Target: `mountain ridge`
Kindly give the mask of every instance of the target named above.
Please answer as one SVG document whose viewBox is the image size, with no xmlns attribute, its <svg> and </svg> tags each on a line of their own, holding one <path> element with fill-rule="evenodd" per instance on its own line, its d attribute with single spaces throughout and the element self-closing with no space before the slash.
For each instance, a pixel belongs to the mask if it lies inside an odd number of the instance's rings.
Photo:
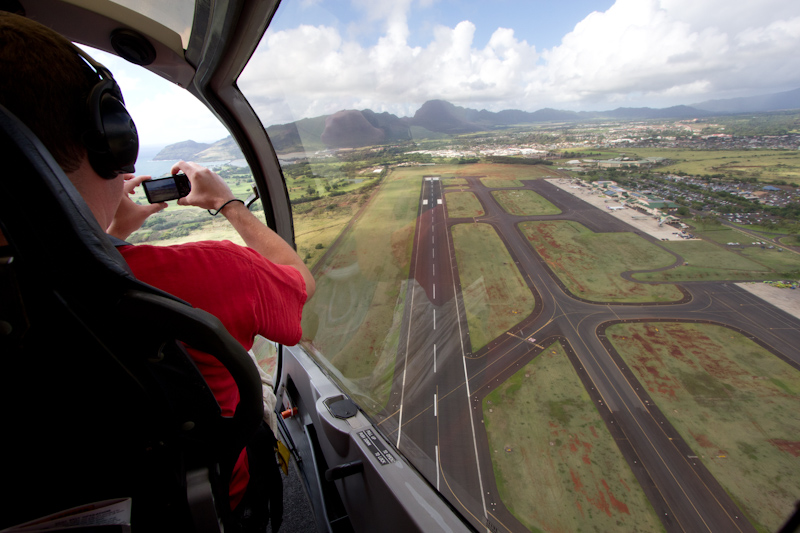
<svg viewBox="0 0 800 533">
<path fill-rule="evenodd" d="M 446 101 L 437 99 L 427 101 L 410 117 L 399 117 L 387 112 L 377 113 L 371 110 L 341 110 L 333 114 L 303 119 L 291 123 L 268 126 L 267 132 L 277 153 L 283 154 L 313 150 L 362 147 L 376 144 L 405 141 L 428 134 L 454 135 L 504 128 L 517 125 L 602 119 L 618 119 L 627 120 L 704 118 L 716 115 L 800 109 L 800 88 L 794 90 L 758 96 L 707 101 L 689 106 L 681 105 L 658 109 L 647 107 L 630 108 L 622 107 L 607 111 L 587 112 L 568 111 L 546 108 L 531 112 L 513 109 L 496 112 L 461 107 Z M 201 161 L 233 160 L 244 158 L 231 136 L 211 144 L 184 141 L 167 146 L 155 156 L 155 160 L 179 159 Z"/>
</svg>

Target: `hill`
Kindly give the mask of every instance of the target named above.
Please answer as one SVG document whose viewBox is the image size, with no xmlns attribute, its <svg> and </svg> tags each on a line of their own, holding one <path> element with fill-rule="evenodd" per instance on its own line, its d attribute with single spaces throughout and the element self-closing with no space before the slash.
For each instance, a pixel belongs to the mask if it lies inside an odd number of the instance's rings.
<svg viewBox="0 0 800 533">
<path fill-rule="evenodd" d="M 800 108 L 800 88 L 793 90 L 779 93 L 749 97 L 718 100 L 712 100 L 693 105 L 692 107 L 703 110 L 715 113 L 727 113 L 764 112 L 776 111 Z"/>
<path fill-rule="evenodd" d="M 169 145 L 161 150 L 153 159 L 156 160 L 195 160 L 194 156 L 207 148 L 211 147 L 212 144 L 200 143 L 190 140 L 185 141 Z"/>
<path fill-rule="evenodd" d="M 152 160 L 179 160 L 203 162 L 218 161 L 228 161 L 244 158 L 243 154 L 231 136 L 225 138 L 212 144 L 202 143 L 198 143 L 190 140 L 169 145 L 160 151 Z"/>
<path fill-rule="evenodd" d="M 370 110 L 342 110 L 330 115 L 302 119 L 291 123 L 269 126 L 267 132 L 276 151 L 280 154 L 336 148 L 352 148 L 403 141 L 421 137 L 431 138 L 484 131 L 528 124 L 611 119 L 624 120 L 671 119 L 678 120 L 748 112 L 765 112 L 788 109 L 800 109 L 800 89 L 779 93 L 752 97 L 709 101 L 689 106 L 682 105 L 660 109 L 648 108 L 618 108 L 613 110 L 593 112 L 576 112 L 546 108 L 533 112 L 518 110 L 505 110 L 497 112 L 460 107 L 443 100 L 431 100 L 424 103 L 413 116 L 400 118 L 387 112 L 377 113 Z M 232 139 L 229 137 L 211 145 L 186 141 L 168 146 L 156 156 L 156 160 L 174 160 L 217 161 L 243 158 Z"/>
</svg>

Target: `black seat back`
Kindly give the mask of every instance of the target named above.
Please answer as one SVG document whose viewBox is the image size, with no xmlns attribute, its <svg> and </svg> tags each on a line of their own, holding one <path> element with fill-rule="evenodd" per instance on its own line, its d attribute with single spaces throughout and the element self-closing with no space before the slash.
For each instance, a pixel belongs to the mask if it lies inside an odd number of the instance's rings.
<svg viewBox="0 0 800 533">
<path fill-rule="evenodd" d="M 260 379 L 249 356 L 216 318 L 135 279 L 73 186 L 35 136 L 4 108 L 0 107 L 0 147 L 4 168 L 0 183 L 0 228 L 10 244 L 0 254 L 0 384 L 4 462 L 2 478 L 4 499 L 0 528 L 82 504 L 111 498 L 132 497 L 134 530 L 187 531 L 193 529 L 214 530 L 218 524 L 209 524 L 208 504 L 187 496 L 187 474 L 209 471 L 218 508 L 224 513 L 227 508 L 227 483 L 234 460 L 260 422 L 262 410 Z M 239 388 L 241 401 L 233 418 L 224 418 L 200 373 L 182 347 L 182 342 L 213 355 L 228 367 Z"/>
</svg>

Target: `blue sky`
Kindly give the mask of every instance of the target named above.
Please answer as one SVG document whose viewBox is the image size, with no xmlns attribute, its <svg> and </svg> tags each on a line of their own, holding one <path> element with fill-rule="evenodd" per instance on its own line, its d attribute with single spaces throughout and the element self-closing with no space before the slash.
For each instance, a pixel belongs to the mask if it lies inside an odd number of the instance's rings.
<svg viewBox="0 0 800 533">
<path fill-rule="evenodd" d="M 541 0 L 440 0 L 432 2 L 412 2 L 408 9 L 409 43 L 412 47 L 423 45 L 431 40 L 433 23 L 454 27 L 463 20 L 478 22 L 475 37 L 475 45 L 484 46 L 497 27 L 513 28 L 518 37 L 540 48 L 550 48 L 560 43 L 562 37 L 572 30 L 576 24 L 592 11 L 604 11 L 613 5 L 614 0 L 564 0 L 557 2 Z M 305 24 L 337 26 L 364 44 L 381 36 L 384 28 L 370 20 L 359 6 L 344 1 L 330 2 L 286 1 L 280 8 L 281 16 L 277 17 L 272 26 L 273 31 L 293 28 L 297 19 L 302 19 Z M 324 6 L 335 4 L 335 14 Z"/>
<path fill-rule="evenodd" d="M 371 109 L 408 117 L 428 99 L 441 98 L 462 106 L 497 111 L 504 109 L 536 110 L 546 107 L 574 110 L 599 110 L 620 107 L 660 107 L 789 90 L 800 87 L 800 3 L 783 0 L 556 0 L 285 0 L 238 84 L 267 125 L 351 109 Z M 189 95 L 112 57 L 101 55 L 118 78 L 145 145 L 170 143 L 190 139 L 206 143 L 227 135 Z"/>
</svg>

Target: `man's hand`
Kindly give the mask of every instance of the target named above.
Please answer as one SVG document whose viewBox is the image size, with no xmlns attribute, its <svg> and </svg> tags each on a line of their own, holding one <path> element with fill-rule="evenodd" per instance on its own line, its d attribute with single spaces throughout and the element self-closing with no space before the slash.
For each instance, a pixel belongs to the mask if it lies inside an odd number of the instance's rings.
<svg viewBox="0 0 800 533">
<path fill-rule="evenodd" d="M 124 175 L 124 193 L 110 226 L 106 230 L 108 234 L 112 235 L 124 241 L 128 236 L 141 227 L 144 222 L 149 216 L 166 208 L 168 204 L 165 202 L 153 204 L 141 205 L 137 204 L 128 196 L 134 193 L 134 189 L 144 181 L 151 179 L 151 176 L 135 176 L 131 174 Z"/>
<path fill-rule="evenodd" d="M 217 173 L 193 162 L 180 161 L 172 167 L 172 175 L 182 171 L 186 174 L 191 184 L 191 192 L 186 197 L 178 199 L 178 204 L 198 207 L 214 211 L 218 209 L 226 202 L 235 197 L 228 185 Z"/>
</svg>

